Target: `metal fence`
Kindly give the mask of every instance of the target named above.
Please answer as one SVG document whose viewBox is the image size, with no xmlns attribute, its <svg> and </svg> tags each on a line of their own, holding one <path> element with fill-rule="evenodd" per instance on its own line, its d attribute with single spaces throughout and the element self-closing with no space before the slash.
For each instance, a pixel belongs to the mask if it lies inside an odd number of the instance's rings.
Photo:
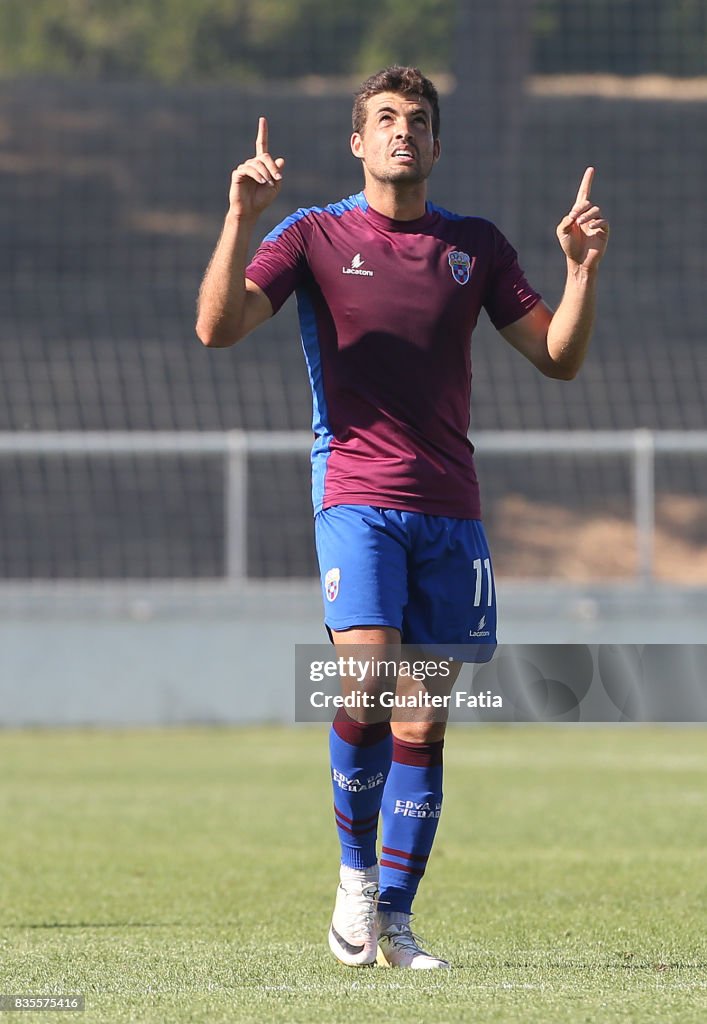
<svg viewBox="0 0 707 1024">
<path fill-rule="evenodd" d="M 307 431 L 138 432 L 56 432 L 0 433 L 0 467 L 28 460 L 33 467 L 30 490 L 33 502 L 42 506 L 45 527 L 32 526 L 33 515 L 23 515 L 23 502 L 30 504 L 29 497 L 13 493 L 15 527 L 8 526 L 8 486 L 0 491 L 3 526 L 0 554 L 5 564 L 13 546 L 30 547 L 38 542 L 37 529 L 52 529 L 56 519 L 55 502 L 59 500 L 64 531 L 74 534 L 77 548 L 85 547 L 82 537 L 100 537 L 100 532 L 76 511 L 69 515 L 50 486 L 51 473 L 36 470 L 39 464 L 82 462 L 90 466 L 81 483 L 81 491 L 71 495 L 77 509 L 88 515 L 94 506 L 90 489 L 96 474 L 89 469 L 93 461 L 147 463 L 155 467 L 161 459 L 182 458 L 193 467 L 193 461 L 217 460 L 221 513 L 200 534 L 219 533 L 218 554 L 205 571 L 190 573 L 168 558 L 154 561 L 154 571 L 138 573 L 142 579 L 211 578 L 238 584 L 263 575 L 278 579 L 277 572 L 260 573 L 251 566 L 253 541 L 260 519 L 257 503 L 253 504 L 254 470 L 260 460 L 274 456 L 295 458 L 299 483 L 306 479 L 306 459 L 313 437 Z M 572 457 L 581 467 L 588 460 L 627 459 L 629 471 L 630 510 L 635 547 L 634 578 L 648 585 L 655 579 L 656 517 L 656 459 L 660 456 L 707 456 L 707 431 L 690 432 L 637 430 L 633 431 L 516 432 L 479 432 L 473 439 L 481 459 L 529 460 L 538 456 Z M 271 524 L 299 523 L 300 533 L 290 535 L 289 543 L 299 550 L 307 545 L 306 535 L 311 529 L 311 511 L 304 507 L 301 490 L 296 501 L 286 499 L 272 510 Z M 180 515 L 188 531 L 201 516 L 199 501 L 189 511 L 178 494 L 169 498 L 167 515 Z M 82 572 L 54 573 L 40 568 L 30 573 L 2 573 L 13 579 L 81 578 Z M 129 579 L 133 574 L 128 561 L 117 569 L 91 571 L 93 579 Z M 313 559 L 309 553 L 303 561 L 294 560 L 295 569 L 280 573 L 280 577 L 313 576 Z M 119 508 L 119 492 L 109 494 L 108 505 Z M 517 543 L 532 544 L 532 532 L 526 532 Z M 68 472 L 64 481 L 70 488 L 77 478 Z M 703 486 L 694 500 L 707 499 Z M 704 485 L 707 474 L 697 474 Z M 142 538 L 148 551 L 150 537 Z M 27 484 L 27 473 L 18 476 Z M 198 534 L 192 543 L 199 545 Z"/>
</svg>

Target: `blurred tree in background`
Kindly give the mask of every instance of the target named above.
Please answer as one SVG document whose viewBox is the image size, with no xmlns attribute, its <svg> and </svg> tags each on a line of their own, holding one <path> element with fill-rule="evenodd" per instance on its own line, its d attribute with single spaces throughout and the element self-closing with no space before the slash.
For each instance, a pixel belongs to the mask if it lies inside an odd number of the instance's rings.
<svg viewBox="0 0 707 1024">
<path fill-rule="evenodd" d="M 160 81 L 252 81 L 313 75 L 364 75 L 390 62 L 417 63 L 431 74 L 453 70 L 456 5 L 452 0 L 362 0 L 343 6 L 325 0 L 131 0 L 0 0 L 0 73 L 6 76 L 20 74 L 80 76 L 109 79 L 145 78 Z M 540 73 L 611 72 L 622 74 L 653 73 L 696 75 L 707 73 L 707 5 L 704 0 L 536 0 L 534 22 L 534 68 Z"/>
<path fill-rule="evenodd" d="M 19 73 L 72 75 L 119 79 L 140 77 L 163 81 L 198 80 L 206 81 L 251 80 L 337 74 L 361 74 L 394 60 L 418 62 L 437 72 L 447 68 L 455 5 L 446 0 L 360 0 L 345 8 L 328 0 L 234 0 L 61 0 L 0 0 L 0 72 L 6 76 Z"/>
<path fill-rule="evenodd" d="M 535 67 L 539 73 L 606 72 L 625 75 L 658 73 L 679 76 L 698 76 L 707 74 L 707 3 L 703 0 L 535 0 Z"/>
</svg>

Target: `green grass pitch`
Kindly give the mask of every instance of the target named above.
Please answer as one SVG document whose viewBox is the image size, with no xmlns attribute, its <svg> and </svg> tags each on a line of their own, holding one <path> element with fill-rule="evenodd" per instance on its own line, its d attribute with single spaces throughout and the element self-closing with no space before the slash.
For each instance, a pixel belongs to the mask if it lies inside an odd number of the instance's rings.
<svg viewBox="0 0 707 1024">
<path fill-rule="evenodd" d="M 449 973 L 345 969 L 331 960 L 325 940 L 338 872 L 326 757 L 326 732 L 321 727 L 109 732 L 0 732 L 0 992 L 10 994 L 84 993 L 86 1013 L 31 1013 L 32 1022 L 181 1024 L 185 1022 L 340 1022 L 552 1024 L 687 1024 L 707 1021 L 707 735 L 699 728 L 461 727 L 450 729 L 446 750 L 445 808 L 434 855 L 417 902 L 418 927 L 430 947 L 453 960 Z"/>
</svg>

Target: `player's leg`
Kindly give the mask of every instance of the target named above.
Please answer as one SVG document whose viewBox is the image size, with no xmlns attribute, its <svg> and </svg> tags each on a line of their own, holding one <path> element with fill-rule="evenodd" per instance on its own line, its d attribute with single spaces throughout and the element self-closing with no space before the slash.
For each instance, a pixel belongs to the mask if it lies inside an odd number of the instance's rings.
<svg viewBox="0 0 707 1024">
<path fill-rule="evenodd" d="M 377 926 L 375 913 L 378 891 L 378 869 L 376 846 L 379 813 L 385 781 L 390 769 L 393 742 L 388 717 L 359 708 L 337 713 L 329 737 L 335 820 L 341 851 L 340 882 L 329 937 L 330 948 L 341 962 L 354 966 L 374 963 L 377 947 Z M 359 507 L 340 506 L 318 514 L 316 521 L 317 549 L 321 570 L 326 622 L 335 645 L 345 653 L 358 652 L 364 661 L 372 650 L 396 658 L 399 647 L 402 610 L 405 600 L 405 552 L 398 538 L 390 536 L 380 511 Z M 378 680 L 371 676 L 363 684 L 375 689 Z"/>
<path fill-rule="evenodd" d="M 446 962 L 425 952 L 410 930 L 413 899 L 428 865 L 442 809 L 443 755 L 445 724 L 436 713 L 437 721 L 393 722 L 393 761 L 386 785 L 382 807 L 383 837 L 380 877 L 380 952 L 390 965 L 424 968 L 449 966 Z M 487 543 L 480 523 L 420 516 L 409 525 L 415 537 L 408 580 L 409 596 L 403 627 L 403 642 L 442 645 L 458 658 L 471 661 L 489 660 L 495 646 L 496 613 L 493 580 Z M 447 682 L 449 694 L 462 666 L 457 662 Z M 442 693 L 444 682 L 437 676 L 426 684 Z"/>
<path fill-rule="evenodd" d="M 334 813 L 341 851 L 339 882 L 329 935 L 329 946 L 337 959 L 349 966 L 371 965 L 376 959 L 378 934 L 377 911 L 379 875 L 376 848 L 379 815 L 385 782 L 391 765 L 392 737 L 388 718 L 381 720 L 380 714 L 356 708 L 350 716 L 343 708 L 337 712 L 330 734 L 330 757 L 334 798 Z M 396 659 L 400 641 L 399 631 L 384 627 L 370 627 L 331 632 L 338 653 L 347 654 L 354 652 L 365 661 L 372 650 Z M 376 691 L 378 680 L 371 676 L 365 679 L 357 678 L 357 687 L 366 692 Z"/>
<path fill-rule="evenodd" d="M 427 952 L 411 929 L 412 904 L 430 858 L 442 809 L 443 793 L 443 751 L 447 712 L 445 708 L 417 710 L 410 720 L 404 712 L 402 720 L 397 720 L 398 712 L 394 714 L 392 723 L 393 741 L 392 762 L 382 801 L 383 836 L 380 863 L 379 934 L 379 963 L 421 969 L 448 968 L 448 961 Z M 401 678 L 398 692 L 419 690 L 444 696 L 450 693 L 461 668 L 461 664 L 444 665 L 449 670 L 442 683 L 438 676 L 404 687 L 405 679 Z"/>
</svg>

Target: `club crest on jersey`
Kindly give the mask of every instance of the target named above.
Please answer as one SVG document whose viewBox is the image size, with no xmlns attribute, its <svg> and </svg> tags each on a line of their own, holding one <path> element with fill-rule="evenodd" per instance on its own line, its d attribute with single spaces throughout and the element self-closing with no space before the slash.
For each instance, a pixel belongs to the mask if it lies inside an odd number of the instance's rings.
<svg viewBox="0 0 707 1024">
<path fill-rule="evenodd" d="M 339 594 L 340 572 L 340 568 L 333 568 L 328 570 L 325 576 L 325 591 L 328 602 L 333 602 Z"/>
<path fill-rule="evenodd" d="M 448 260 L 454 280 L 460 285 L 464 285 L 469 281 L 476 257 L 471 258 L 467 253 L 458 250 L 454 250 L 448 254 Z"/>
</svg>

